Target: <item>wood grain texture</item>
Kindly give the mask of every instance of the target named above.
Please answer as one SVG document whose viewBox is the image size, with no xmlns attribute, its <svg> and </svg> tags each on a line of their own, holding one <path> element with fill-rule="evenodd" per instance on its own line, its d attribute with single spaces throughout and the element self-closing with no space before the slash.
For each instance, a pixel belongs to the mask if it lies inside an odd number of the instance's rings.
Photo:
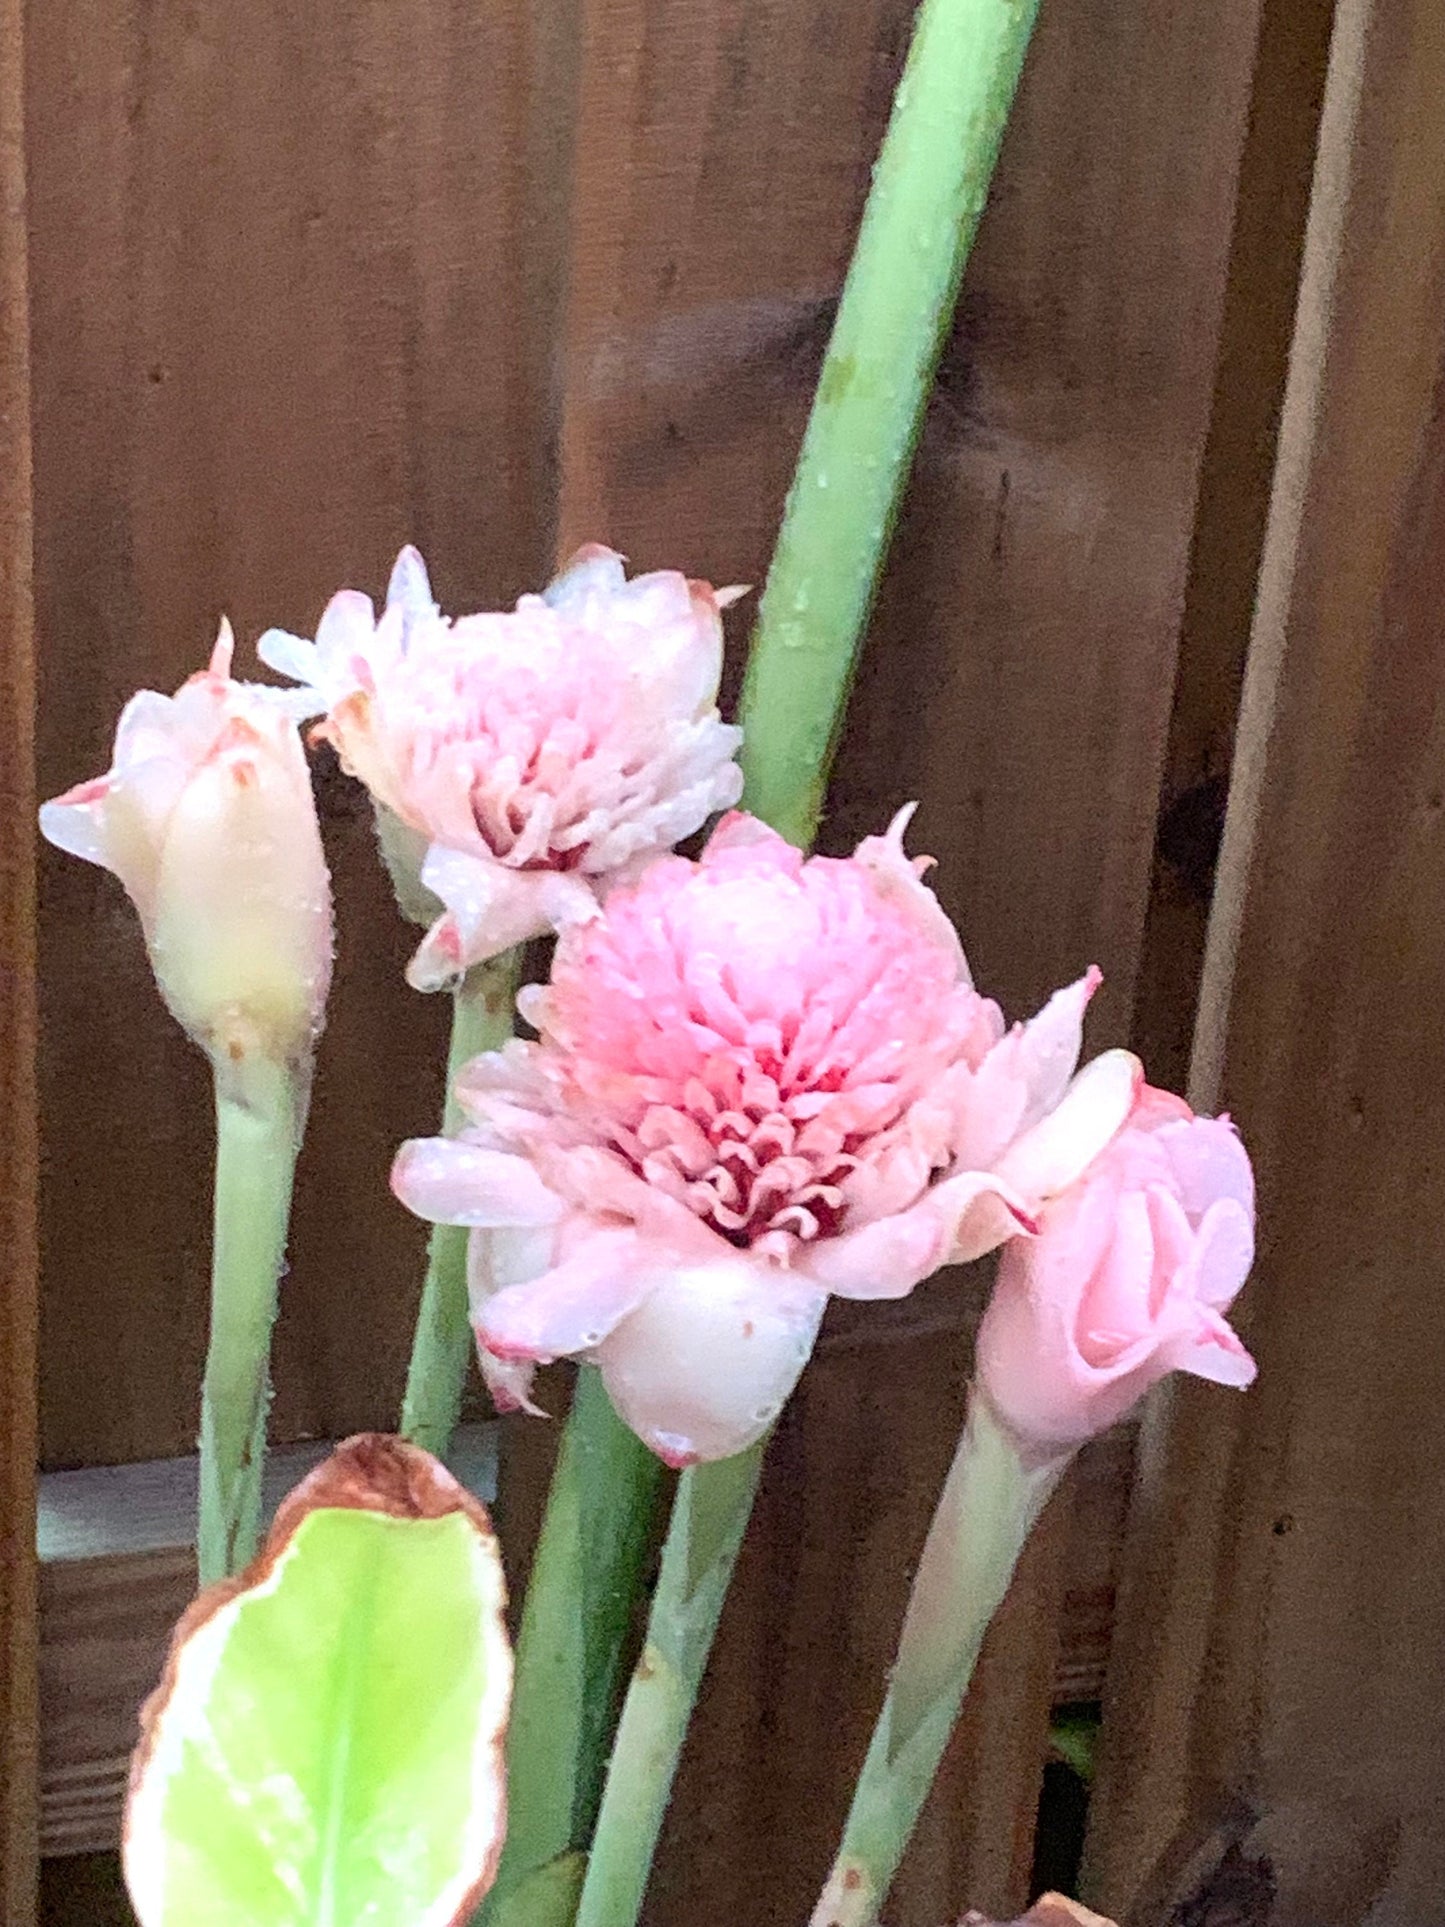
<svg viewBox="0 0 1445 1927">
<path fill-rule="evenodd" d="M 34 1553 L 34 1474 L 36 1447 L 37 1183 L 34 828 L 31 414 L 24 144 L 23 20 L 17 0 L 0 4 L 0 827 L 0 1261 L 0 1918 L 21 1927 L 35 1915 L 37 1862 L 36 1567 Z"/>
<path fill-rule="evenodd" d="M 197 1586 L 194 1549 L 186 1547 L 48 1565 L 42 1570 L 40 1675 L 43 1713 L 43 1851 L 51 1857 L 117 1846 L 130 1757 L 136 1742 L 138 1709 L 158 1681 L 171 1630 L 194 1596 Z"/>
<path fill-rule="evenodd" d="M 1046 8 L 907 503 L 847 732 L 823 842 L 844 848 L 913 795 L 922 799 L 914 846 L 937 852 L 942 898 L 958 916 L 980 981 L 1021 1014 L 1092 960 L 1110 973 L 1092 1042 L 1126 1034 L 1135 987 L 1201 453 L 1204 447 L 1257 20 L 1253 0 L 1203 10 L 1076 0 Z M 643 564 L 672 560 L 728 581 L 760 579 L 908 22 L 907 6 L 598 0 L 586 6 L 562 455 L 562 528 L 603 535 Z M 675 1809 L 649 1919 L 714 1923 L 804 1918 L 827 1862 L 895 1633 L 908 1548 L 920 1540 L 958 1417 L 981 1278 L 937 1283 L 897 1312 L 841 1315 L 780 1436 Z M 1024 1570 L 898 1896 L 901 1927 L 933 1927 L 966 1899 L 1004 1915 L 1022 1903 L 1055 1665 L 1067 1501 L 1062 1498 Z"/>
<path fill-rule="evenodd" d="M 229 611 L 245 650 L 268 622 L 306 629 L 342 582 L 377 590 L 401 541 L 420 542 L 450 607 L 501 599 L 545 578 L 553 547 L 554 369 L 570 125 L 568 8 L 358 0 L 321 21 L 282 4 L 135 4 L 47 13 L 29 51 L 42 794 L 104 768 L 118 708 L 137 683 L 171 689 L 207 652 L 219 612 Z M 178 1454 L 193 1444 L 206 1293 L 209 1108 L 205 1067 L 159 1008 L 131 912 L 110 876 L 47 851 L 43 874 L 44 1456 L 54 1465 Z M 395 1419 L 422 1261 L 423 1233 L 385 1190 L 393 1146 L 436 1116 L 446 1012 L 401 985 L 408 936 L 391 909 L 372 846 L 369 804 L 331 769 L 322 773 L 323 826 L 337 886 L 341 941 L 278 1333 L 276 1429 L 282 1437 L 330 1436 Z"/>
<path fill-rule="evenodd" d="M 1439 1339 L 1445 1066 L 1445 594 L 1445 130 L 1445 15 L 1426 1 L 1343 0 L 1337 15 L 1296 336 L 1195 1054 L 1198 1096 L 1222 1095 L 1256 1153 L 1263 1245 L 1241 1325 L 1261 1365 L 1257 1389 L 1240 1401 L 1185 1383 L 1151 1421 L 1133 1520 L 1090 1853 L 1098 1902 L 1132 1923 L 1234 1919 L 1317 1927 L 1421 1927 L 1440 1918 L 1445 1862 L 1440 1764 L 1445 1755 L 1445 1354 Z"/>
<path fill-rule="evenodd" d="M 1132 1036 L 1156 1083 L 1181 1090 L 1187 1078 L 1208 921 L 1228 791 L 1245 658 L 1273 476 L 1277 429 L 1288 361 L 1335 0 L 1265 0 L 1243 153 L 1216 378 L 1192 539 L 1175 683 Z"/>
</svg>

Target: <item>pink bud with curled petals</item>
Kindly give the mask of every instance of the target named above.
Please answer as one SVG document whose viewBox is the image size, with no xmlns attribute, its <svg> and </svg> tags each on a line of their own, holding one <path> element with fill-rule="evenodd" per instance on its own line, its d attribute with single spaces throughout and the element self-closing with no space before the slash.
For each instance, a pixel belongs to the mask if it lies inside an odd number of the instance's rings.
<svg viewBox="0 0 1445 1927">
<path fill-rule="evenodd" d="M 622 1417 L 670 1463 L 725 1457 L 744 1448 L 772 1423 L 808 1357 L 828 1295 L 898 1297 L 943 1265 L 978 1256 L 1032 1223 L 1048 1196 L 1072 1183 L 1125 1121 L 1140 1079 L 1135 1059 L 1113 1051 L 1074 1075 L 1094 971 L 1055 996 L 1031 1023 L 1007 1030 L 997 1007 L 974 990 L 956 934 L 901 846 L 905 811 L 886 836 L 867 839 L 851 859 L 807 858 L 747 815 L 724 818 L 698 862 L 665 857 L 610 894 L 598 918 L 561 934 L 549 985 L 523 993 L 522 1008 L 541 1036 L 472 1061 L 456 1088 L 470 1123 L 459 1140 L 421 1139 L 402 1147 L 392 1177 L 398 1196 L 423 1218 L 489 1230 L 489 1255 L 474 1271 L 472 1308 L 483 1368 L 503 1401 L 522 1402 L 530 1365 L 568 1354 L 594 1360 Z"/>
<path fill-rule="evenodd" d="M 715 703 L 722 660 L 721 609 L 732 594 L 666 571 L 626 580 L 621 557 L 595 544 L 580 550 L 542 595 L 524 595 L 514 611 L 445 619 L 439 614 L 421 558 L 412 548 L 401 552 L 380 620 L 365 595 L 342 591 L 327 605 L 314 643 L 271 630 L 257 646 L 262 660 L 308 685 L 344 767 L 368 786 L 378 807 L 389 865 L 398 875 L 400 840 L 410 833 L 420 882 L 439 912 L 407 973 L 415 988 L 442 988 L 471 966 L 530 938 L 592 917 L 604 888 L 696 831 L 711 814 L 736 802 L 742 781 L 734 757 L 742 732 L 720 721 Z M 415 889 L 399 887 L 404 909 L 417 902 Z"/>
<path fill-rule="evenodd" d="M 332 964 L 332 898 L 307 766 L 296 725 L 296 696 L 231 680 L 232 634 L 224 620 L 209 666 L 189 679 L 173 698 L 145 690 L 130 699 L 118 723 L 112 769 L 41 806 L 41 831 L 58 847 L 114 871 L 136 905 L 161 994 L 180 1023 L 211 1054 L 238 1058 L 255 1049 L 281 1062 L 306 1057 L 322 1020 Z"/>
<path fill-rule="evenodd" d="M 1118 1421 L 1156 1380 L 1176 1369 L 1239 1388 L 1252 1383 L 1256 1365 L 1224 1317 L 1253 1263 L 1254 1185 L 1248 1154 L 1228 1120 L 1197 1117 L 1182 1099 L 1145 1087 L 1126 1125 L 1078 1180 L 1044 1207 L 1036 1236 L 1009 1243 L 978 1338 L 977 1370 L 980 1389 L 1020 1442 L 1043 1453 L 1069 1449 Z"/>
</svg>

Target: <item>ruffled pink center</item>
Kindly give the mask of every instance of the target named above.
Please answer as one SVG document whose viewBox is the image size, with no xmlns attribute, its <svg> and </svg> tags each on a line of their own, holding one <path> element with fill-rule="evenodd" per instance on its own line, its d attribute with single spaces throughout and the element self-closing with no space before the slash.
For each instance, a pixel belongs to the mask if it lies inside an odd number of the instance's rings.
<svg viewBox="0 0 1445 1927">
<path fill-rule="evenodd" d="M 650 1105 L 636 1130 L 614 1127 L 614 1142 L 640 1176 L 685 1204 L 731 1242 L 744 1248 L 772 1233 L 786 1233 L 804 1242 L 839 1231 L 849 1202 L 843 1184 L 866 1153 L 867 1137 L 797 1119 L 794 1108 L 808 1112 L 810 1092 L 785 1100 L 776 1080 L 757 1067 L 742 1076 L 734 1063 L 718 1060 L 710 1078 L 690 1079 L 681 1106 Z"/>
<path fill-rule="evenodd" d="M 466 617 L 399 666 L 381 690 L 360 700 L 383 706 L 387 739 L 403 747 L 406 791 L 429 819 L 453 807 L 461 794 L 470 804 L 471 826 L 495 856 L 513 868 L 567 869 L 581 863 L 592 828 L 597 778 L 606 778 L 612 809 L 625 806 L 656 745 L 626 709 L 613 664 L 566 660 L 553 621 L 547 614 L 530 624 L 524 611 L 506 617 Z"/>
<path fill-rule="evenodd" d="M 553 1120 L 567 1118 L 569 1141 L 605 1147 L 654 1188 L 684 1205 L 733 1245 L 776 1252 L 844 1230 L 887 1190 L 887 1209 L 908 1202 L 951 1155 L 948 1125 L 935 1100 L 940 1080 L 952 1066 L 975 1067 L 1003 1032 L 999 1012 L 970 988 L 953 935 L 895 844 L 893 876 L 862 860 L 809 860 L 746 819 L 729 819 L 698 865 L 677 858 L 655 864 L 637 885 L 613 894 L 605 918 L 563 938 L 548 990 L 532 993 L 523 1006 L 543 1033 L 541 1085 Z M 479 1119 L 517 1133 L 516 1090 L 504 1076 L 475 1100 Z"/>
</svg>

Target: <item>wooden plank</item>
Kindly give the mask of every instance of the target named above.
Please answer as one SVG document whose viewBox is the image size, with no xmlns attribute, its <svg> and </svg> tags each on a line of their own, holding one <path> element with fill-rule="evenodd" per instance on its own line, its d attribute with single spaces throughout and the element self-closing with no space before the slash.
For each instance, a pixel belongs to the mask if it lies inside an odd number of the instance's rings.
<svg viewBox="0 0 1445 1927">
<path fill-rule="evenodd" d="M 565 235 L 572 17 L 566 5 L 461 7 L 365 0 L 325 19 L 284 6 L 126 4 L 47 14 L 28 64 L 36 414 L 37 604 L 42 674 L 39 761 L 44 794 L 104 767 L 118 707 L 138 683 L 170 688 L 199 661 L 225 608 L 244 644 L 270 621 L 304 628 L 342 581 L 377 589 L 404 538 L 424 545 L 447 604 L 473 607 L 543 580 L 553 555 L 554 323 Z M 155 1000 L 134 920 L 110 877 L 47 851 L 42 886 L 45 1295 L 44 1452 L 52 1466 L 180 1454 L 193 1443 L 205 1320 L 209 1112 L 206 1071 Z M 323 824 L 337 885 L 342 935 L 277 1341 L 278 1435 L 327 1437 L 395 1420 L 425 1237 L 385 1190 L 395 1142 L 435 1123 L 446 1011 L 404 989 L 399 974 L 410 940 L 386 899 L 364 796 L 323 771 Z"/>
<path fill-rule="evenodd" d="M 183 1458 L 42 1474 L 39 1481 L 35 1538 L 40 1563 L 47 1565 L 185 1548 L 194 1537 L 198 1492 L 199 1460 L 194 1454 Z M 448 1468 L 472 1492 L 490 1506 L 496 1492 L 497 1426 L 495 1421 L 459 1426 L 448 1455 Z M 333 1441 L 279 1447 L 268 1455 L 263 1476 L 263 1515 L 269 1520 L 283 1497 L 333 1451 Z"/>
<path fill-rule="evenodd" d="M 19 1924 L 33 1918 L 36 1902 L 36 1577 L 34 1557 L 35 1375 L 38 1252 L 36 1231 L 35 934 L 31 435 L 23 79 L 23 17 L 19 0 L 5 0 L 0 9 L 0 409 L 0 823 L 0 1155 L 4 1194 L 0 1198 L 0 1919 Z"/>
<path fill-rule="evenodd" d="M 1445 1354 L 1439 1342 L 1445 970 L 1445 634 L 1440 559 L 1445 532 L 1445 138 L 1445 16 L 1427 0 L 1342 0 L 1337 16 L 1298 319 L 1194 1062 L 1198 1098 L 1227 1100 L 1258 1159 L 1264 1236 L 1243 1326 L 1261 1366 L 1258 1388 L 1240 1401 L 1181 1384 L 1151 1422 L 1131 1534 L 1095 1807 L 1091 1885 L 1108 1910 L 1134 1923 L 1222 1917 L 1309 1921 L 1315 1927 L 1435 1920 L 1445 1879 L 1439 1763 L 1445 1751 Z"/>
<path fill-rule="evenodd" d="M 1132 1039 L 1157 1083 L 1181 1090 L 1187 1078 L 1215 871 L 1228 791 L 1248 635 L 1273 478 L 1277 427 L 1288 362 L 1335 0 L 1266 0 L 1251 95 L 1212 408 L 1193 533 L 1149 899 L 1142 948 Z"/>
<path fill-rule="evenodd" d="M 888 574 L 833 793 L 825 845 L 843 848 L 919 795 L 916 845 L 939 854 L 938 887 L 960 921 L 980 980 L 1020 1012 L 1095 959 L 1109 972 L 1093 1043 L 1125 1035 L 1134 996 L 1200 459 L 1206 432 L 1258 14 L 1254 0 L 1205 9 L 1078 0 L 1046 8 Z M 723 579 L 760 579 L 909 19 L 905 3 L 784 5 L 782 0 L 590 0 L 586 22 L 562 472 L 563 529 L 604 536 L 643 563 L 675 561 Z M 893 1638 L 908 1546 L 918 1542 L 957 1420 L 981 1278 L 936 1284 L 896 1311 L 843 1314 L 781 1432 L 670 1826 L 651 1921 L 804 1918 L 826 1866 Z M 1006 1917 L 1023 1901 L 1055 1666 L 1068 1504 L 1061 1499 L 1001 1626 L 973 1709 L 898 1894 L 899 1927 L 932 1927 L 966 1901 Z"/>
<path fill-rule="evenodd" d="M 130 1755 L 136 1742 L 138 1708 L 158 1681 L 170 1630 L 196 1592 L 194 1552 L 185 1546 L 44 1566 L 41 1577 L 42 1851 L 49 1857 L 117 1846 Z"/>
</svg>

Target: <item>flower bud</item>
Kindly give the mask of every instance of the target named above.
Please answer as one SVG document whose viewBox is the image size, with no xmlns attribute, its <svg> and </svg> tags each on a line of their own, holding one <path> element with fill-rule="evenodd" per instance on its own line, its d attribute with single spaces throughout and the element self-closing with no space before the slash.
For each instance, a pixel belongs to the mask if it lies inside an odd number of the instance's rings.
<svg viewBox="0 0 1445 1927">
<path fill-rule="evenodd" d="M 978 1336 L 977 1367 L 980 1390 L 1019 1442 L 1038 1452 L 1068 1450 L 1120 1420 L 1156 1380 L 1176 1369 L 1239 1388 L 1252 1383 L 1256 1365 L 1224 1317 L 1251 1267 L 1254 1244 L 1254 1184 L 1248 1155 L 1229 1121 L 1196 1117 L 1183 1100 L 1145 1086 L 1126 1125 L 1079 1178 L 1043 1208 L 1036 1237 L 1010 1241 Z"/>
<path fill-rule="evenodd" d="M 41 831 L 57 846 L 115 872 L 139 911 L 157 984 L 177 1021 L 214 1057 L 237 1059 L 256 1049 L 277 1060 L 306 1057 L 322 1019 L 333 957 L 331 895 L 304 751 L 296 727 L 294 696 L 230 680 L 232 633 L 223 621 L 209 668 L 190 678 L 173 699 L 142 690 L 121 714 L 111 771 L 43 805 Z"/>
</svg>

